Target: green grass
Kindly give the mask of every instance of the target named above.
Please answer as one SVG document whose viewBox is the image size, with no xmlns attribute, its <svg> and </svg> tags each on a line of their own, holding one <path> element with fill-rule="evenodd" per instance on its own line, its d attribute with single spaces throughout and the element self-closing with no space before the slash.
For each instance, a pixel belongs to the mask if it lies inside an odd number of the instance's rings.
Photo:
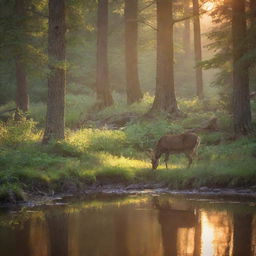
<svg viewBox="0 0 256 256">
<path fill-rule="evenodd" d="M 180 108 L 188 114 L 186 118 L 170 120 L 161 115 L 157 119 L 151 120 L 140 119 L 127 125 L 122 130 L 111 130 L 91 128 L 91 123 L 78 130 L 66 129 L 66 137 L 64 141 L 53 142 L 46 146 L 41 145 L 42 131 L 40 117 L 44 106 L 39 104 L 32 105 L 31 113 L 35 113 L 35 121 L 27 120 L 16 122 L 12 120 L 0 124 L 0 201 L 9 201 L 26 200 L 26 194 L 60 192 L 85 190 L 90 184 L 125 184 L 155 182 L 161 182 L 174 189 L 185 189 L 198 188 L 202 186 L 215 187 L 243 187 L 256 185 L 256 138 L 244 138 L 234 141 L 229 141 L 231 121 L 229 115 L 223 110 L 216 111 L 217 102 L 212 102 L 206 106 L 194 99 L 190 100 L 179 100 Z M 171 156 L 168 171 L 162 161 L 156 172 L 151 170 L 150 160 L 145 153 L 148 148 L 152 148 L 162 135 L 169 132 L 178 133 L 188 129 L 197 127 L 213 116 L 217 116 L 221 130 L 213 133 L 201 133 L 202 143 L 199 149 L 199 159 L 193 163 L 191 168 L 187 170 L 187 159 L 182 155 Z M 103 119 L 110 116 L 130 112 L 142 115 L 148 110 L 153 99 L 147 94 L 142 102 L 126 107 L 122 102 L 95 115 L 95 120 Z M 75 104 L 69 102 L 70 112 L 69 123 L 70 127 L 77 124 L 86 113 L 83 109 L 88 110 L 92 104 L 92 100 L 83 104 L 81 96 Z M 116 101 L 124 98 L 116 95 Z M 69 97 L 72 102 L 77 98 Z"/>
</svg>

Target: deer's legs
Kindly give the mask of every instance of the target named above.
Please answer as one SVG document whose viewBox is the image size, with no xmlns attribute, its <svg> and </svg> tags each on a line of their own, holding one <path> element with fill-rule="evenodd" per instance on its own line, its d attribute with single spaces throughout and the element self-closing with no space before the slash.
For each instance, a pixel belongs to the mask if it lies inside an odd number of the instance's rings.
<svg viewBox="0 0 256 256">
<path fill-rule="evenodd" d="M 189 169 L 192 163 L 193 159 L 191 155 L 192 154 L 186 153 L 186 157 L 187 157 L 189 161 L 188 166 Z"/>
<path fill-rule="evenodd" d="M 170 153 L 169 155 L 169 153 L 165 153 L 165 157 L 164 161 L 166 166 L 166 169 L 168 169 L 168 162 Z"/>
</svg>

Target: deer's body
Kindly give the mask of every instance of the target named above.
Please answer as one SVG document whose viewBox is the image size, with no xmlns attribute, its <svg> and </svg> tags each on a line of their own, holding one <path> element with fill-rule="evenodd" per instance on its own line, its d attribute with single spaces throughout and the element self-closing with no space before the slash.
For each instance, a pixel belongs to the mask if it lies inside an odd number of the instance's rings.
<svg viewBox="0 0 256 256">
<path fill-rule="evenodd" d="M 179 154 L 184 153 L 188 159 L 189 161 L 189 167 L 193 161 L 193 157 L 197 154 L 197 150 L 199 146 L 200 142 L 200 137 L 197 135 L 193 133 L 187 132 L 188 133 L 184 133 L 176 135 L 172 135 L 168 134 L 161 137 L 152 153 L 151 157 L 152 163 L 152 168 L 155 169 L 157 168 L 159 161 L 160 158 L 162 154 L 165 154 L 165 160 L 166 168 L 168 168 L 167 164 L 169 157 L 170 154 Z"/>
</svg>

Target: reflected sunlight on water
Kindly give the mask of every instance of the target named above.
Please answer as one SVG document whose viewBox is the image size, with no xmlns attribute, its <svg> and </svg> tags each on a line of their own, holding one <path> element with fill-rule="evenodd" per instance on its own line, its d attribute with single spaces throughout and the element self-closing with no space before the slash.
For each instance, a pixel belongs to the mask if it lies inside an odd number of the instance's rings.
<svg viewBox="0 0 256 256">
<path fill-rule="evenodd" d="M 207 213 L 203 211 L 201 214 L 202 236 L 202 242 L 201 240 L 202 246 L 202 256 L 213 256 L 214 254 L 214 244 L 213 246 L 214 238 L 214 229 L 213 225 L 209 222 L 207 215 Z"/>
<path fill-rule="evenodd" d="M 164 195 L 162 196 L 125 196 L 116 200 L 109 200 L 106 196 L 100 200 L 90 200 L 68 204 L 60 206 L 40 207 L 35 211 L 23 209 L 18 213 L 12 214 L 7 212 L 0 214 L 0 256 L 81 256 L 85 255 L 94 256 L 226 256 L 254 256 L 256 245 L 256 207 L 248 207 L 245 211 L 243 205 L 235 210 L 225 205 L 221 209 L 215 208 L 213 203 L 203 202 L 203 209 L 200 202 L 177 198 L 173 196 Z"/>
</svg>

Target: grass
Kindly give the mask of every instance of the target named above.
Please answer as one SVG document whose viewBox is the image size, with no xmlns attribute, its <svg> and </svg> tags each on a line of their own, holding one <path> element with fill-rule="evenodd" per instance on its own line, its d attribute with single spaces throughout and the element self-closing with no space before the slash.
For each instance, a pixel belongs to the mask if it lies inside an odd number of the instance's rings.
<svg viewBox="0 0 256 256">
<path fill-rule="evenodd" d="M 125 184 L 155 182 L 164 183 L 172 189 L 185 189 L 198 188 L 203 186 L 212 187 L 244 187 L 256 185 L 256 138 L 244 138 L 234 141 L 229 141 L 231 121 L 229 116 L 224 110 L 216 109 L 219 103 L 213 101 L 207 105 L 206 110 L 204 104 L 194 99 L 190 100 L 180 99 L 180 107 L 188 116 L 182 119 L 167 120 L 164 115 L 160 115 L 158 119 L 150 120 L 141 119 L 128 124 L 121 130 L 111 130 L 91 128 L 91 123 L 78 130 L 72 130 L 67 128 L 65 141 L 53 142 L 46 146 L 42 146 L 40 142 L 42 137 L 42 110 L 44 106 L 39 103 L 31 106 L 31 113 L 36 113 L 34 120 L 23 120 L 17 123 L 10 119 L 7 123 L 0 123 L 0 201 L 11 201 L 26 200 L 26 195 L 30 193 L 50 194 L 54 192 L 79 191 L 86 189 L 90 184 Z M 213 116 L 218 116 L 221 131 L 217 132 L 200 134 L 202 138 L 202 144 L 199 149 L 199 159 L 187 170 L 187 160 L 183 155 L 171 156 L 168 171 L 162 162 L 156 172 L 151 170 L 150 162 L 145 153 L 148 148 L 152 148 L 158 139 L 165 133 L 178 133 L 191 128 L 197 127 Z M 150 96 L 146 95 L 142 102 L 127 107 L 122 102 L 95 115 L 95 120 L 103 119 L 113 115 L 120 115 L 127 112 L 137 113 L 141 115 L 146 112 L 152 102 Z M 69 127 L 75 126 L 87 112 L 82 109 L 88 110 L 92 104 L 92 101 L 83 102 L 79 95 L 79 99 L 70 97 L 69 110 Z"/>
</svg>

